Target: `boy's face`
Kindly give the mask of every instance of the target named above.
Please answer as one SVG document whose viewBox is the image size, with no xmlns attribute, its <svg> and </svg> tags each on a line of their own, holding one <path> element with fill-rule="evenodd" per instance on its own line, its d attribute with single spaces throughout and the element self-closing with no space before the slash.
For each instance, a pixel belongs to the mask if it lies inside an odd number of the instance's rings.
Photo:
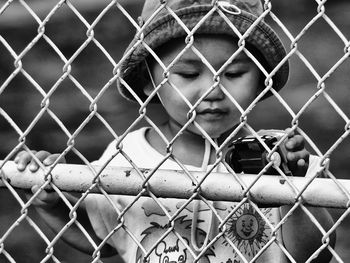
<svg viewBox="0 0 350 263">
<path fill-rule="evenodd" d="M 188 49 L 170 69 L 169 76 L 169 80 L 192 105 L 196 104 L 199 100 L 211 87 L 214 83 L 213 78 L 214 74 L 191 49 Z M 239 110 L 224 92 L 218 86 L 201 101 L 196 109 L 196 116 L 195 121 L 213 138 L 217 138 L 222 134 L 232 129 L 235 125 L 239 123 L 241 114 Z M 260 81 L 260 72 L 257 66 L 247 56 L 243 51 L 222 71 L 220 78 L 220 82 L 226 90 L 239 104 L 244 109 L 249 105 L 256 96 Z M 196 35 L 194 45 L 217 72 L 238 48 L 234 40 L 227 36 L 222 36 Z M 168 114 L 170 127 L 181 127 L 188 121 L 187 116 L 189 111 L 189 107 L 175 89 L 168 82 L 159 90 L 158 94 L 164 107 Z M 162 47 L 158 54 L 163 62 L 167 67 L 184 48 L 184 40 L 179 39 L 169 43 Z M 151 63 L 151 71 L 154 81 L 157 85 L 164 80 L 163 69 L 157 62 Z M 192 124 L 186 129 L 193 133 L 200 134 L 199 130 Z M 153 87 L 146 87 L 144 92 L 149 95 Z"/>
</svg>

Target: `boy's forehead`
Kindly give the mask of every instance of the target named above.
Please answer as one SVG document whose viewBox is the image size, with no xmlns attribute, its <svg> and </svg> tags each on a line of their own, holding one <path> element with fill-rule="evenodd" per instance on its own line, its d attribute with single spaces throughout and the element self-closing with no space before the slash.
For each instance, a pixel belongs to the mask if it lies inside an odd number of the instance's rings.
<svg viewBox="0 0 350 263">
<path fill-rule="evenodd" d="M 190 47 L 186 46 L 184 39 L 175 39 L 167 44 L 163 46 L 163 47 L 158 54 L 163 61 L 168 64 L 172 61 L 181 53 L 183 54 L 176 60 L 180 63 L 196 63 L 194 64 L 202 63 L 201 55 L 207 60 L 223 64 L 238 50 L 238 46 L 235 40 L 236 39 L 218 36 L 219 37 L 212 37 L 206 35 L 195 37 L 193 45 L 194 49 Z M 233 62 L 250 61 L 248 57 L 243 50 L 241 52 L 237 53 Z M 194 50 L 198 50 L 200 54 L 199 54 Z"/>
<path fill-rule="evenodd" d="M 234 53 L 230 52 L 231 53 L 224 52 L 222 52 L 222 50 L 218 52 L 214 52 L 213 54 L 202 54 L 205 59 L 210 63 L 211 61 L 213 62 L 215 61 L 222 64 L 229 60 Z M 191 50 L 187 50 L 179 59 L 178 57 L 177 62 L 182 63 L 192 63 L 194 64 L 203 63 L 203 62 L 202 58 Z M 251 61 L 247 55 L 242 51 L 236 55 L 232 61 L 232 63 L 244 62 L 248 62 Z"/>
</svg>

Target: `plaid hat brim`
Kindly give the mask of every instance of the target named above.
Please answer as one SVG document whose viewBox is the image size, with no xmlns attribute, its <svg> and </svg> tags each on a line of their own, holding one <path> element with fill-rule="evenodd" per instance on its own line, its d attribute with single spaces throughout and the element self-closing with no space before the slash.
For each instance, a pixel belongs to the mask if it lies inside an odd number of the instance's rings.
<svg viewBox="0 0 350 263">
<path fill-rule="evenodd" d="M 251 31 L 245 41 L 256 48 L 264 58 L 267 64 L 269 70 L 273 70 L 279 65 L 279 68 L 273 77 L 273 87 L 277 92 L 286 84 L 289 74 L 289 65 L 287 59 L 283 64 L 278 65 L 286 57 L 286 51 L 280 39 L 271 27 L 262 20 L 251 29 Z M 120 77 L 127 83 L 129 87 L 124 86 L 118 78 L 117 84 L 119 91 L 125 98 L 135 101 L 136 100 L 129 90 L 130 88 L 144 102 L 148 97 L 144 94 L 143 90 L 150 80 L 146 73 L 144 60 L 148 57 L 149 53 L 145 46 L 140 41 L 140 37 L 135 37 L 127 49 L 125 54 L 130 53 L 122 62 L 120 68 Z M 143 32 L 143 41 L 153 50 L 174 39 L 181 37 L 186 37 L 187 33 L 170 13 L 151 22 Z M 232 28 L 216 10 L 202 22 L 195 32 L 195 34 L 223 34 L 238 37 Z M 201 5 L 199 6 L 193 6 L 175 11 L 176 14 L 186 26 L 191 31 L 198 23 L 214 7 L 211 5 Z M 239 14 L 225 13 L 226 16 L 242 35 L 246 32 L 257 19 L 257 17 L 243 10 Z M 155 96 L 152 102 L 158 102 Z"/>
</svg>

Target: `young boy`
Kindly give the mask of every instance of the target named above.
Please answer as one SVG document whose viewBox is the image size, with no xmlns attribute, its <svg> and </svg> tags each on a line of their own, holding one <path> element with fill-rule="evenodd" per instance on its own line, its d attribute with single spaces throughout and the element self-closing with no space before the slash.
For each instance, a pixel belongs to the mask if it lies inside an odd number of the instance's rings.
<svg viewBox="0 0 350 263">
<path fill-rule="evenodd" d="M 223 1 L 201 0 L 166 0 L 166 6 L 175 12 L 182 22 L 190 30 L 199 25 L 191 38 L 166 8 L 160 9 L 160 0 L 146 0 L 142 15 L 144 26 L 143 36 L 137 35 L 127 51 L 126 59 L 122 65 L 118 85 L 119 90 L 125 97 L 139 102 L 147 100 L 162 104 L 168 115 L 168 120 L 157 128 L 145 127 L 130 133 L 121 141 L 122 148 L 116 140 L 110 144 L 100 159 L 93 164 L 100 165 L 131 166 L 129 159 L 139 168 L 162 169 L 227 172 L 228 166 L 217 154 L 210 141 L 222 148 L 222 154 L 226 153 L 228 141 L 249 134 L 243 127 L 242 112 L 265 90 L 263 67 L 268 73 L 277 66 L 286 54 L 282 44 L 273 30 L 261 20 L 245 40 L 245 49 L 238 45 L 239 34 L 243 34 L 262 12 L 260 0 L 237 0 Z M 207 202 L 195 200 L 189 203 L 185 200 L 160 198 L 156 201 L 149 197 L 120 196 L 110 195 L 109 200 L 102 194 L 89 194 L 79 208 L 78 220 L 98 244 L 112 232 L 101 252 L 105 256 L 116 252 L 127 262 L 192 262 L 198 257 L 198 262 L 287 262 L 305 262 L 322 244 L 322 234 L 301 208 L 296 209 L 281 227 L 275 228 L 292 207 L 286 206 L 278 208 L 259 208 L 248 202 L 240 205 L 230 202 Z M 291 132 L 285 143 L 288 165 L 294 176 L 305 176 L 314 169 L 317 164 L 305 148 L 303 138 Z M 42 191 L 35 202 L 38 212 L 55 231 L 59 231 L 68 221 L 68 209 L 57 195 Z M 92 253 L 92 246 L 74 224 L 65 233 L 63 238 L 78 249 Z M 288 63 L 283 63 L 273 77 L 273 89 L 280 90 L 288 79 Z M 321 208 L 308 208 L 321 225 L 327 230 L 332 224 L 332 219 L 326 210 Z M 28 165 L 33 172 L 39 167 L 26 152 L 20 152 L 15 160 L 22 171 Z M 51 165 L 57 156 L 42 151 L 35 155 L 46 165 Z M 329 262 L 331 256 L 326 248 L 314 262 Z M 160 11 L 151 22 L 146 21 L 156 10 Z M 33 186 L 32 193 L 36 192 L 39 186 Z M 258 66 L 253 60 L 251 54 L 258 60 Z M 143 44 L 135 45 L 142 38 Z M 149 48 L 157 55 L 148 53 Z M 72 202 L 77 201 L 67 194 Z M 330 242 L 334 245 L 333 235 Z M 270 94 L 266 93 L 262 99 Z"/>
</svg>

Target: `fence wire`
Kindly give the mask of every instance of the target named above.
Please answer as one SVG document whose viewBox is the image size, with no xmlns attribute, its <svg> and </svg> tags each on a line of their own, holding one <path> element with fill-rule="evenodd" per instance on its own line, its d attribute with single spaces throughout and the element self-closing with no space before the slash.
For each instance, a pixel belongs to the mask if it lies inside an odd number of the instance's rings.
<svg viewBox="0 0 350 263">
<path fill-rule="evenodd" d="M 291 30 L 274 8 L 276 2 L 265 0 L 263 13 L 243 35 L 231 24 L 232 31 L 237 34 L 239 49 L 232 59 L 242 51 L 257 64 L 265 79 L 265 90 L 245 109 L 220 85 L 220 70 L 216 71 L 203 54 L 193 45 L 195 32 L 205 21 L 205 16 L 194 29 L 189 29 L 169 6 L 166 1 L 160 1 L 158 12 L 166 10 L 181 26 L 187 35 L 186 45 L 181 53 L 190 50 L 196 54 L 217 80 L 195 104 L 191 104 L 178 88 L 168 80 L 169 73 L 179 56 L 166 66 L 144 40 L 143 32 L 156 14 L 140 25 L 133 9 L 140 10 L 141 3 L 137 1 L 51 1 L 2 1 L 0 8 L 0 35 L 1 55 L 4 59 L 0 82 L 0 112 L 2 129 L 0 135 L 5 147 L 1 151 L 1 185 L 5 198 L 1 202 L 15 205 L 11 210 L 12 215 L 1 216 L 5 226 L 0 234 L 0 248 L 1 262 L 28 262 L 29 255 L 17 251 L 40 250 L 34 259 L 41 262 L 123 262 L 120 258 L 105 259 L 101 256 L 103 248 L 112 244 L 116 233 L 126 237 L 137 249 L 136 262 L 154 258 L 160 248 L 174 236 L 179 241 L 171 252 L 183 250 L 188 258 L 195 262 L 222 262 L 212 248 L 222 244 L 232 250 L 236 257 L 224 262 L 258 262 L 262 255 L 272 247 L 277 247 L 290 262 L 297 262 L 279 237 L 279 233 L 290 217 L 299 210 L 307 216 L 310 224 L 318 229 L 321 237 L 319 249 L 311 252 L 306 262 L 310 262 L 325 250 L 333 255 L 333 262 L 347 262 L 347 243 L 341 238 L 334 249 L 330 243 L 330 236 L 338 230 L 343 229 L 349 213 L 350 187 L 348 180 L 330 165 L 339 156 L 346 157 L 350 126 L 348 106 L 339 102 L 334 89 L 349 95 L 347 83 L 338 82 L 333 86 L 329 81 L 338 78 L 350 54 L 350 42 L 328 13 L 328 1 L 313 1 L 312 12 L 301 28 Z M 308 178 L 290 178 L 280 168 L 278 176 L 264 176 L 265 171 L 274 164 L 272 159 L 261 172 L 255 175 L 240 175 L 224 162 L 223 149 L 245 128 L 262 142 L 257 132 L 259 128 L 250 117 L 256 110 L 256 103 L 268 92 L 272 92 L 274 105 L 288 117 L 282 120 L 277 117 L 284 127 L 303 135 L 311 152 L 319 158 L 317 171 Z M 134 48 L 143 45 L 161 66 L 165 78 L 146 101 L 140 99 L 125 80 L 120 77 L 120 68 L 129 55 L 115 48 L 116 42 L 124 40 L 126 32 L 137 32 L 139 39 Z M 227 95 L 240 112 L 240 124 L 220 146 L 195 120 L 197 106 L 218 87 Z M 273 69 L 267 71 L 245 47 L 245 42 L 258 22 L 263 19 L 272 22 L 287 44 L 287 56 Z M 217 158 L 212 168 L 202 172 L 192 172 L 173 153 L 173 146 L 184 130 L 191 126 L 195 126 L 215 150 Z M 143 125 L 151 126 L 165 142 L 167 151 L 153 167 L 139 167 L 122 147 L 127 134 Z M 188 106 L 188 120 L 176 135 L 168 140 L 159 128 L 159 109 L 150 102 L 164 83 L 169 83 Z M 114 212 L 116 222 L 98 243 L 79 220 L 78 210 L 91 194 L 98 194 Z M 52 234 L 31 209 L 44 189 L 56 192 L 68 209 L 67 222 L 57 233 Z M 318 23 L 326 26 L 341 48 L 337 50 L 329 49 L 326 53 L 336 52 L 328 68 L 316 66 L 302 46 L 303 41 Z M 209 240 L 203 240 L 201 244 L 190 244 L 181 227 L 189 229 L 196 227 L 183 216 L 187 210 L 193 210 L 196 204 L 208 210 L 216 222 L 215 229 Z M 301 88 L 289 93 L 278 92 L 273 89 L 273 77 L 286 61 L 290 61 L 293 74 L 293 60 L 306 71 L 311 84 L 308 93 Z M 314 138 L 319 131 L 304 129 L 304 116 L 310 117 L 310 111 L 317 104 L 332 112 L 330 119 L 336 119 L 336 129 L 326 147 Z M 128 224 L 126 219 L 134 207 L 145 210 L 139 204 L 146 197 L 166 219 L 164 226 L 153 224 L 142 233 L 135 231 L 135 226 Z M 271 233 L 269 239 L 257 230 L 254 242 L 238 233 L 234 236 L 230 230 L 244 216 L 245 210 L 259 220 L 260 227 Z M 61 241 L 67 231 L 75 226 L 89 243 L 93 252 L 87 256 L 68 252 Z M 20 150 L 27 151 L 40 166 L 39 173 L 18 172 L 13 160 Z M 336 208 L 334 225 L 326 230 L 313 214 L 311 206 Z M 269 210 L 260 205 L 281 205 L 290 204 L 290 209 L 279 222 L 271 222 L 268 217 Z M 35 154 L 39 147 L 59 153 L 59 158 L 47 168 Z M 135 97 L 137 104 L 124 103 L 116 95 L 116 81 L 121 82 Z M 96 166 L 92 162 L 113 139 L 114 154 L 104 159 L 103 165 Z M 66 32 L 60 28 L 67 16 L 84 35 L 77 32 L 65 37 Z M 230 24 L 219 1 L 214 1 L 208 14 L 217 13 Z M 128 168 L 108 166 L 115 156 L 123 156 Z M 170 211 L 164 198 L 178 198 L 182 200 L 175 210 Z M 224 213 L 216 201 L 235 201 L 236 205 Z M 23 190 L 29 190 L 34 185 L 40 185 L 39 190 L 28 200 L 23 194 Z M 161 165 L 171 158 L 177 166 L 176 170 L 162 170 Z M 112 197 L 117 194 L 128 195 L 123 206 L 116 205 Z M 79 193 L 74 204 L 66 195 L 66 191 Z M 68 115 L 81 114 L 70 124 L 60 109 Z M 24 41 L 14 41 L 15 30 L 22 32 Z M 81 165 L 59 164 L 62 157 Z M 23 242 L 32 243 L 30 235 L 43 245 L 30 246 Z M 277 149 L 264 145 L 270 158 Z M 295 96 L 300 107 L 295 107 L 287 95 Z M 104 74 L 102 78 L 90 76 L 100 71 Z M 31 30 L 30 35 L 20 31 L 20 27 Z M 43 54 L 37 62 L 31 64 L 32 58 Z M 227 171 L 221 173 L 216 170 L 223 165 Z M 160 231 L 157 237 L 147 236 L 152 232 Z M 53 133 L 45 134 L 45 129 L 55 129 Z M 122 23 L 124 29 L 112 29 Z M 326 139 L 329 134 L 320 134 L 321 138 Z M 52 65 L 45 54 L 55 61 Z M 184 257 L 176 262 L 188 262 Z M 69 42 L 70 50 L 62 42 Z M 14 105 L 19 97 L 21 105 Z M 23 225 L 26 232 L 32 234 L 22 234 Z M 153 242 L 145 244 L 147 237 Z M 79 69 L 82 64 L 86 65 L 84 70 Z M 241 253 L 244 249 L 249 258 Z M 322 173 L 328 178 L 319 178 Z M 130 110 L 137 105 L 137 111 Z M 108 110 L 115 110 L 114 116 Z M 100 152 L 93 150 L 95 145 Z"/>
</svg>

